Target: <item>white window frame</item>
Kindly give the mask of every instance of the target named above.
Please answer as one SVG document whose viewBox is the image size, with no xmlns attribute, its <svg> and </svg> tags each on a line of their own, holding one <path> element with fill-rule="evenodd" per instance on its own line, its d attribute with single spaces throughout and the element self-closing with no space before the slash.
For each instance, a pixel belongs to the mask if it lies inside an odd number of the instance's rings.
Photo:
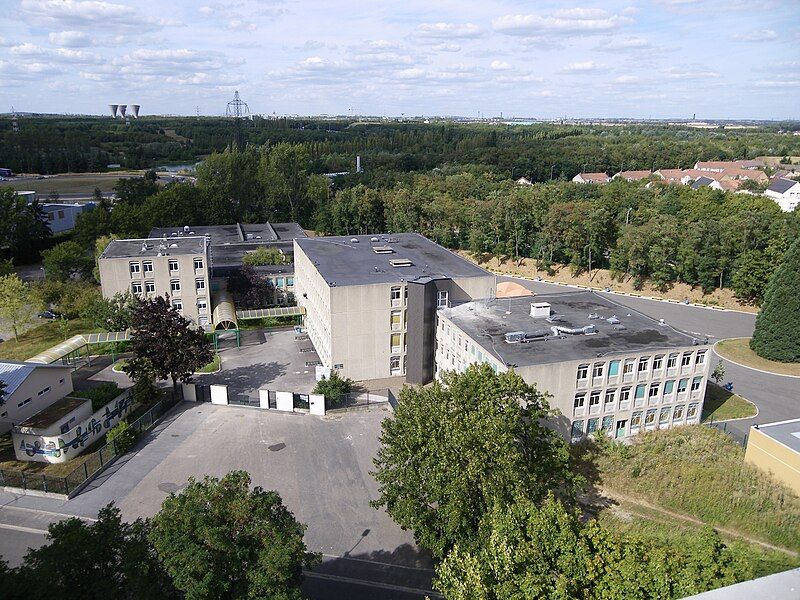
<svg viewBox="0 0 800 600">
<path fill-rule="evenodd" d="M 179 261 L 170 259 L 168 262 L 168 267 L 169 273 L 174 273 L 179 272 Z"/>
<path fill-rule="evenodd" d="M 182 292 L 181 291 L 181 284 L 180 280 L 171 280 L 170 283 L 170 289 L 173 294 Z"/>
<path fill-rule="evenodd" d="M 444 290 L 439 290 L 441 291 L 437 291 L 437 308 L 444 308 L 449 307 L 449 292 Z"/>
<path fill-rule="evenodd" d="M 142 282 L 140 281 L 135 281 L 131 283 L 131 293 L 135 295 L 138 295 L 142 294 L 143 287 L 142 286 Z"/>
</svg>

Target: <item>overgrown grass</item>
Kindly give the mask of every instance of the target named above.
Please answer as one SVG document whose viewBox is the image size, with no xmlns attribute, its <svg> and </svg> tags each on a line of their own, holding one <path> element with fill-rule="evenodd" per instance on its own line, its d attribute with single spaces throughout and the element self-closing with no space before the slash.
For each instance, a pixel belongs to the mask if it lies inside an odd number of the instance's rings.
<svg viewBox="0 0 800 600">
<path fill-rule="evenodd" d="M 119 386 L 113 382 L 104 382 L 93 388 L 73 391 L 69 396 L 89 399 L 92 401 L 92 410 L 97 411 L 117 397 L 121 392 Z"/>
<path fill-rule="evenodd" d="M 703 408 L 702 420 L 706 421 L 710 420 L 717 421 L 732 419 L 752 417 L 757 414 L 757 410 L 754 404 L 738 395 L 734 394 L 711 382 L 707 383 L 706 393 Z"/>
<path fill-rule="evenodd" d="M 751 350 L 749 346 L 750 338 L 737 338 L 719 341 L 715 347 L 715 351 L 721 357 L 746 366 L 780 374 L 800 376 L 800 363 L 785 363 L 769 360 L 761 357 Z"/>
<path fill-rule="evenodd" d="M 651 504 L 694 517 L 714 526 L 726 527 L 759 540 L 796 551 L 800 550 L 800 499 L 788 488 L 757 468 L 744 463 L 744 449 L 735 444 L 728 436 L 714 428 L 703 426 L 686 426 L 667 430 L 650 432 L 635 438 L 630 446 L 607 442 L 584 446 L 578 449 L 587 465 L 594 461 L 597 471 L 598 484 L 613 497 L 614 491 L 645 500 Z"/>
<path fill-rule="evenodd" d="M 653 516 L 646 514 L 627 514 L 624 503 L 620 510 L 605 510 L 597 517 L 601 523 L 615 532 L 658 542 L 676 548 L 689 548 L 698 534 L 697 527 L 679 520 L 666 518 L 661 515 Z M 773 550 L 722 534 L 721 535 L 727 546 L 746 560 L 753 570 L 753 577 L 760 577 L 795 568 L 800 567 L 800 558 L 792 557 L 784 552 Z"/>
<path fill-rule="evenodd" d="M 24 361 L 42 352 L 59 343 L 64 341 L 65 337 L 57 321 L 50 321 L 21 334 L 18 341 L 12 338 L 0 345 L 0 359 Z M 82 319 L 73 319 L 68 321 L 68 329 L 66 333 L 67 338 L 77 334 L 101 331 L 91 326 L 89 321 Z"/>
</svg>

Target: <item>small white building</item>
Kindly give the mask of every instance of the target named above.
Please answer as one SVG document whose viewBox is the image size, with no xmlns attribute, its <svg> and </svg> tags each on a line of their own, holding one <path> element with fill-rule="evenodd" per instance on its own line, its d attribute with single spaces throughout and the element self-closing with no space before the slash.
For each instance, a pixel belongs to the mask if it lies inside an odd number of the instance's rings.
<svg viewBox="0 0 800 600">
<path fill-rule="evenodd" d="M 584 184 L 588 183 L 601 184 L 607 183 L 611 181 L 611 179 L 607 174 L 603 172 L 597 173 L 580 173 L 573 177 L 572 181 L 576 183 L 580 183 Z"/>
<path fill-rule="evenodd" d="M 0 361 L 0 380 L 5 384 L 0 409 L 0 435 L 9 432 L 13 426 L 20 424 L 30 417 L 48 407 L 73 391 L 71 367 L 63 365 L 48 365 L 36 363 L 12 361 Z"/>
<path fill-rule="evenodd" d="M 766 195 L 776 201 L 783 211 L 788 212 L 794 211 L 800 203 L 800 182 L 790 179 L 780 177 L 773 180 L 765 192 Z"/>
<path fill-rule="evenodd" d="M 77 216 L 82 213 L 93 208 L 94 204 L 66 203 L 45 203 L 41 205 L 47 216 L 48 223 L 53 234 L 69 231 L 75 228 Z"/>
</svg>

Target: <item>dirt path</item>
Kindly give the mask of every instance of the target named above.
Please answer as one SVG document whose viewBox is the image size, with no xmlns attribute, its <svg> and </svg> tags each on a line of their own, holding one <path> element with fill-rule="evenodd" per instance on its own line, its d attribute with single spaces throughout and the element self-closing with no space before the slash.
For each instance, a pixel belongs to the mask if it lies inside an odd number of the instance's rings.
<svg viewBox="0 0 800 600">
<path fill-rule="evenodd" d="M 698 525 L 702 525 L 707 524 L 703 521 L 691 516 L 675 512 L 652 504 L 644 500 L 631 497 L 613 490 L 605 489 L 600 489 L 600 494 L 609 498 L 629 504 L 642 507 L 669 517 L 674 520 L 677 520 Z M 717 525 L 711 525 L 719 532 L 729 536 L 741 539 L 764 548 L 784 553 L 795 558 L 800 557 L 800 553 L 792 550 L 774 545 L 749 536 L 738 531 Z M 644 517 L 649 518 L 647 514 L 639 514 Z"/>
</svg>

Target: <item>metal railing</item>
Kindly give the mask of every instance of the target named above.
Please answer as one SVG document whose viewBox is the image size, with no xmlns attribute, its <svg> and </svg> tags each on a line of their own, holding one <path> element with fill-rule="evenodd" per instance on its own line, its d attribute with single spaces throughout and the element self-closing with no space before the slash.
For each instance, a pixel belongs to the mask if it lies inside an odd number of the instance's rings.
<svg viewBox="0 0 800 600">
<path fill-rule="evenodd" d="M 84 462 L 65 476 L 56 476 L 38 473 L 28 473 L 24 471 L 16 470 L 0 469 L 0 486 L 19 488 L 25 490 L 71 495 L 81 486 L 105 468 L 120 453 L 117 449 L 116 441 L 112 441 L 84 458 Z M 158 422 L 159 418 L 181 400 L 181 395 L 171 393 L 154 405 L 129 425 L 139 433 L 145 432 Z"/>
<path fill-rule="evenodd" d="M 344 410 L 359 407 L 381 404 L 385 405 L 389 400 L 390 395 L 389 389 L 369 392 L 353 392 L 344 394 L 337 399 L 326 398 L 325 403 L 326 407 L 326 411 L 335 410 Z"/>
</svg>

